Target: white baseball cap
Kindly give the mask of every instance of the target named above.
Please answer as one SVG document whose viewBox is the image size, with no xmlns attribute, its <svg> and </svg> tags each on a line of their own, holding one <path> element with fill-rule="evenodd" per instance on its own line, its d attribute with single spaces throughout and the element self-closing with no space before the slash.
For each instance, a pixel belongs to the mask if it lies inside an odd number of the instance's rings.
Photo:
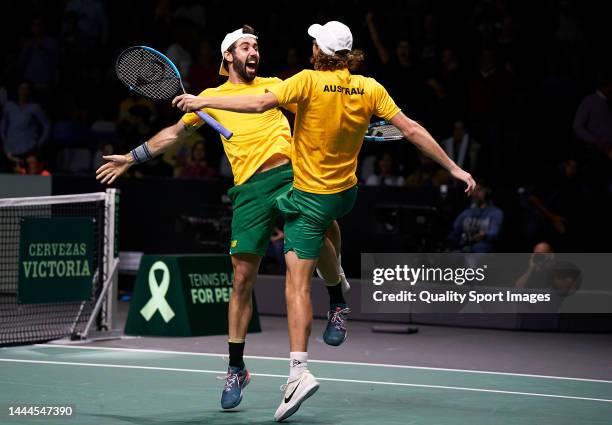
<svg viewBox="0 0 612 425">
<path fill-rule="evenodd" d="M 242 27 L 226 35 L 221 44 L 221 51 L 222 59 L 219 71 L 219 75 L 227 76 L 229 75 L 228 71 L 223 67 L 223 60 L 224 54 L 230 47 L 233 44 L 238 40 L 245 37 L 250 38 L 257 39 L 256 35 L 248 33 L 244 33 Z"/>
<path fill-rule="evenodd" d="M 345 50 L 352 51 L 353 38 L 350 29 L 343 23 L 336 21 L 329 21 L 325 25 L 315 24 L 311 25 L 308 29 L 308 34 L 315 39 L 317 44 L 325 54 L 332 55 L 339 51 Z"/>
</svg>

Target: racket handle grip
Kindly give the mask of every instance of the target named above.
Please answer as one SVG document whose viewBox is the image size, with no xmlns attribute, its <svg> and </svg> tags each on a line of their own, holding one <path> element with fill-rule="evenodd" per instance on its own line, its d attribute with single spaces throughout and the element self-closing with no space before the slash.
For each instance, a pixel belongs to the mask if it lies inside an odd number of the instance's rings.
<svg viewBox="0 0 612 425">
<path fill-rule="evenodd" d="M 219 133 L 226 139 L 229 140 L 232 136 L 234 133 L 227 129 L 223 126 L 217 121 L 209 115 L 202 111 L 196 111 L 196 113 L 200 119 L 201 119 L 207 124 Z"/>
</svg>

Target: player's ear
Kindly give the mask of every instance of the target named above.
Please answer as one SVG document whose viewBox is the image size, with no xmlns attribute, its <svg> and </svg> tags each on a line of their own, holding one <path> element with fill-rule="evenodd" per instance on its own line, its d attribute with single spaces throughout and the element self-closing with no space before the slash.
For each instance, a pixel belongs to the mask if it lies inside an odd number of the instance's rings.
<svg viewBox="0 0 612 425">
<path fill-rule="evenodd" d="M 233 62 L 233 56 L 231 52 L 227 51 L 225 51 L 223 55 L 224 58 L 226 62 L 230 63 Z"/>
</svg>

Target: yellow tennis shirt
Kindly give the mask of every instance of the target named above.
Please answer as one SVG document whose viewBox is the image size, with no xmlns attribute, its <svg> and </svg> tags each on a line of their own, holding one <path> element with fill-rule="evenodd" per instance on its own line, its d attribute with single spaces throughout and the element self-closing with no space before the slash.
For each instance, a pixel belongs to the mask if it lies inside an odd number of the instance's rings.
<svg viewBox="0 0 612 425">
<path fill-rule="evenodd" d="M 291 130 L 287 119 L 279 109 L 275 108 L 260 114 L 239 113 L 206 108 L 203 110 L 234 133 L 230 141 L 220 136 L 234 175 L 234 184 L 238 185 L 247 181 L 269 157 L 278 153 L 291 158 Z M 265 93 L 266 89 L 283 81 L 277 78 L 256 77 L 252 82 L 243 84 L 234 84 L 228 81 L 218 87 L 204 90 L 199 96 L 213 97 L 243 95 L 252 95 Z M 198 127 L 204 123 L 195 113 L 187 113 L 181 118 L 186 125 Z"/>
<path fill-rule="evenodd" d="M 372 78 L 354 75 L 345 69 L 333 71 L 321 71 L 305 70 L 282 82 L 266 89 L 275 95 L 280 105 L 297 103 L 297 113 L 294 128 L 294 144 L 292 154 L 292 163 L 294 171 L 294 186 L 302 191 L 321 194 L 329 194 L 343 191 L 357 184 L 356 172 L 358 155 L 372 115 L 378 116 L 386 120 L 393 118 L 400 110 L 382 85 Z"/>
</svg>

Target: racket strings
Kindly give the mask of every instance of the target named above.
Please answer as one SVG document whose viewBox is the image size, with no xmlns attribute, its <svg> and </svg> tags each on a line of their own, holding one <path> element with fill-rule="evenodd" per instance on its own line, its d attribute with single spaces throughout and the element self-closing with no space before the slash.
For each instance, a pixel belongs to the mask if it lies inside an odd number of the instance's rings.
<svg viewBox="0 0 612 425">
<path fill-rule="evenodd" d="M 140 48 L 134 48 L 123 52 L 119 58 L 117 64 L 117 73 L 124 83 L 128 85 L 131 89 L 144 96 L 159 100 L 165 100 L 174 97 L 181 89 L 180 81 L 171 67 L 167 62 L 148 50 Z"/>
<path fill-rule="evenodd" d="M 390 124 L 384 124 L 386 125 L 375 126 L 370 128 L 367 133 L 368 136 L 376 137 L 391 138 L 403 138 L 403 135 L 400 130 L 396 127 Z"/>
</svg>

